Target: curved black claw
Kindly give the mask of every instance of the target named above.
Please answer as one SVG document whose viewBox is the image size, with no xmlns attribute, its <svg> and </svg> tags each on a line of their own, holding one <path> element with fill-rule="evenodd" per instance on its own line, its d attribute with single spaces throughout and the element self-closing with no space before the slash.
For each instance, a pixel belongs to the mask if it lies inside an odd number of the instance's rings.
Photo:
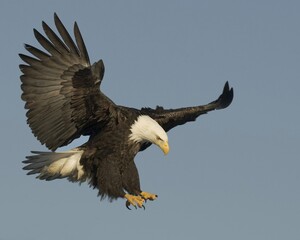
<svg viewBox="0 0 300 240">
<path fill-rule="evenodd" d="M 126 201 L 126 205 L 125 203 L 127 209 L 129 210 L 133 210 L 129 207 L 131 205 L 129 201 Z M 135 207 L 136 210 L 137 208 L 137 206 L 133 206 Z"/>
<path fill-rule="evenodd" d="M 125 204 L 127 209 L 129 210 L 133 210 L 128 206 L 130 206 L 130 202 L 129 205 L 127 201 Z"/>
</svg>

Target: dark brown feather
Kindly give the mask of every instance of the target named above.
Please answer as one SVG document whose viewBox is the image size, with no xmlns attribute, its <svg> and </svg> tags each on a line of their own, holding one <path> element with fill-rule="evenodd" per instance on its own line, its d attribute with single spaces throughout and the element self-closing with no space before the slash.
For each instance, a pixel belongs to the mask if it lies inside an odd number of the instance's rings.
<svg viewBox="0 0 300 240">
<path fill-rule="evenodd" d="M 54 14 L 54 21 L 60 36 L 58 36 L 44 21 L 42 25 L 47 38 L 34 28 L 34 34 L 36 38 L 41 45 L 48 53 L 42 51 L 30 45 L 25 44 L 25 49 L 35 57 L 20 54 L 20 58 L 27 64 L 21 64 L 20 69 L 24 75 L 20 76 L 22 83 L 22 98 L 26 103 L 28 122 L 35 136 L 50 149 L 53 150 L 69 143 L 74 139 L 82 135 L 89 134 L 94 125 L 97 130 L 109 122 L 112 118 L 106 115 L 111 113 L 106 109 L 114 109 L 114 103 L 100 92 L 99 87 L 104 74 L 104 66 L 102 60 L 91 66 L 86 48 L 78 27 L 76 22 L 74 26 L 74 33 L 77 46 L 75 43 L 56 14 Z"/>
<path fill-rule="evenodd" d="M 174 109 L 165 109 L 159 106 L 155 109 L 147 108 L 142 108 L 141 113 L 151 116 L 154 119 L 163 127 L 165 131 L 168 131 L 176 126 L 184 124 L 191 121 L 195 121 L 197 117 L 210 111 L 221 109 L 228 107 L 231 103 L 233 99 L 233 88 L 230 89 L 227 81 L 224 86 L 222 94 L 220 95 L 218 99 L 208 104 L 199 106 L 182 108 Z"/>
<path fill-rule="evenodd" d="M 74 27 L 74 31 L 75 39 L 77 43 L 78 49 L 79 47 L 79 51 L 81 55 L 81 57 L 83 57 L 89 64 L 90 62 L 87 50 L 85 45 L 81 34 L 78 26 L 76 22 L 75 21 Z"/>
<path fill-rule="evenodd" d="M 79 50 L 78 49 L 70 35 L 64 26 L 59 18 L 55 12 L 54 17 L 54 21 L 57 29 L 65 43 L 68 46 L 70 53 L 75 54 L 79 56 L 80 56 Z"/>
</svg>

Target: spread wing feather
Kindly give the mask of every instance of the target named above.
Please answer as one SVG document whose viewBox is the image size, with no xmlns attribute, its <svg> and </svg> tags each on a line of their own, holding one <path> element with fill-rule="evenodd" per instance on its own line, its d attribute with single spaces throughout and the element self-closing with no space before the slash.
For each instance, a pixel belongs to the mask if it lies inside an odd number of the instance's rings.
<svg viewBox="0 0 300 240">
<path fill-rule="evenodd" d="M 220 95 L 218 99 L 208 104 L 199 106 L 182 108 L 176 109 L 165 109 L 161 107 L 157 107 L 156 109 L 144 108 L 141 109 L 142 114 L 146 114 L 149 115 L 159 123 L 163 127 L 165 131 L 168 131 L 176 126 L 184 124 L 191 121 L 195 121 L 197 117 L 210 111 L 221 109 L 228 107 L 231 103 L 233 99 L 233 88 L 229 88 L 228 82 L 226 82 L 224 86 L 222 94 Z"/>
<path fill-rule="evenodd" d="M 25 48 L 32 56 L 21 54 L 19 55 L 25 64 L 21 64 L 20 68 L 23 74 L 20 78 L 22 82 L 21 87 L 23 91 L 22 98 L 26 103 L 24 108 L 28 109 L 27 114 L 28 122 L 34 134 L 42 144 L 45 144 L 49 149 L 54 150 L 59 147 L 67 144 L 82 134 L 89 134 L 92 126 L 98 123 L 104 125 L 109 119 L 107 109 L 111 109 L 112 101 L 102 94 L 99 88 L 104 74 L 104 65 L 102 60 L 92 65 L 90 63 L 89 57 L 77 23 L 74 24 L 75 43 L 56 14 L 54 14 L 54 21 L 60 37 L 44 22 L 42 24 L 46 37 L 34 28 L 34 34 L 38 42 L 47 51 L 45 52 L 25 43 Z"/>
</svg>

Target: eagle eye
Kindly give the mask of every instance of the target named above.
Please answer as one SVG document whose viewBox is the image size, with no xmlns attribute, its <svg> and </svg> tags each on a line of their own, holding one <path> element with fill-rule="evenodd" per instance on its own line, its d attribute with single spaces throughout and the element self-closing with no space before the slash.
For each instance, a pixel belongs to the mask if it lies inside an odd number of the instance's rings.
<svg viewBox="0 0 300 240">
<path fill-rule="evenodd" d="M 158 136 L 156 136 L 156 139 L 159 141 L 164 141 Z"/>
</svg>

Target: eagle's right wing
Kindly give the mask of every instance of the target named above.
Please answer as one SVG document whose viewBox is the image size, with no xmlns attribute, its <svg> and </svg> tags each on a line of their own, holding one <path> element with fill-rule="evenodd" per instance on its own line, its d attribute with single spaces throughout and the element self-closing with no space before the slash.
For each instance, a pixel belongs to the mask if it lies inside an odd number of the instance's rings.
<svg viewBox="0 0 300 240">
<path fill-rule="evenodd" d="M 99 127 L 109 119 L 107 108 L 108 110 L 114 103 L 101 93 L 99 88 L 104 74 L 104 65 L 102 60 L 92 65 L 90 63 L 87 51 L 79 29 L 75 21 L 74 27 L 75 43 L 56 14 L 54 16 L 55 24 L 61 38 L 43 21 L 43 28 L 48 39 L 34 29 L 34 34 L 36 38 L 41 45 L 47 52 L 42 51 L 32 46 L 26 44 L 25 47 L 34 57 L 20 54 L 21 59 L 27 64 L 21 64 L 20 68 L 23 74 L 21 77 L 23 94 L 22 98 L 26 103 L 24 108 L 28 109 L 27 114 L 28 122 L 34 134 L 42 144 L 45 144 L 49 149 L 54 150 L 59 147 L 67 144 L 82 134 L 87 134 L 91 125 L 98 123 Z"/>
</svg>

